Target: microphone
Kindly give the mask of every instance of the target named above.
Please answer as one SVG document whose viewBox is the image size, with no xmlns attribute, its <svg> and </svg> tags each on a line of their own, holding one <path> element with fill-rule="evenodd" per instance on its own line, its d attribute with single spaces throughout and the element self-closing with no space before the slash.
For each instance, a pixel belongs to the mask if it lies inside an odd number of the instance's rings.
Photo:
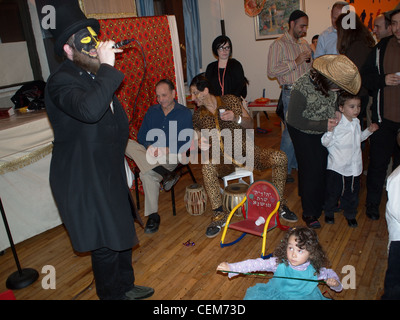
<svg viewBox="0 0 400 320">
<path fill-rule="evenodd" d="M 127 39 L 120 41 L 116 43 L 115 44 L 112 48 L 117 49 L 127 45 L 136 39 L 133 38 L 131 39 Z"/>
</svg>

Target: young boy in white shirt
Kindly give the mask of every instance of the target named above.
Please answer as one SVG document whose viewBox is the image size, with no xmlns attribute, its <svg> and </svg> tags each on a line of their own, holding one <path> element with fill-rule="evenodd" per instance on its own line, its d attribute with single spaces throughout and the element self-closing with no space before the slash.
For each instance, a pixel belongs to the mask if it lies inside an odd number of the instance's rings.
<svg viewBox="0 0 400 320">
<path fill-rule="evenodd" d="M 340 202 L 340 208 L 344 210 L 344 215 L 348 222 L 349 226 L 354 228 L 358 226 L 356 219 L 357 209 L 359 201 L 360 177 L 363 168 L 362 159 L 361 143 L 365 140 L 374 132 L 379 129 L 378 125 L 373 123 L 366 129 L 361 132 L 360 120 L 357 118 L 361 108 L 361 101 L 359 97 L 344 92 L 339 98 L 339 109 L 342 114 L 339 124 L 331 131 L 326 132 L 321 139 L 322 144 L 327 148 L 329 153 L 328 160 L 326 181 L 327 187 L 324 209 L 326 223 L 330 224 L 334 224 L 334 212 L 336 211 Z"/>
</svg>

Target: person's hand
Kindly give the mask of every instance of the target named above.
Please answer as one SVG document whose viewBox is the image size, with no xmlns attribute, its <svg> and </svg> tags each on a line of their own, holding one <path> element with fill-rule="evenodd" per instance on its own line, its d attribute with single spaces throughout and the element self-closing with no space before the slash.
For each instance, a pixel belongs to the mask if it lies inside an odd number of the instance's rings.
<svg viewBox="0 0 400 320">
<path fill-rule="evenodd" d="M 208 140 L 209 139 L 205 137 L 201 137 L 199 141 L 199 146 L 200 150 L 205 151 L 209 150 L 210 149 L 210 145 Z"/>
<path fill-rule="evenodd" d="M 147 153 L 151 156 L 155 158 L 159 156 L 158 152 L 159 150 L 157 149 L 160 149 L 151 145 L 147 148 Z"/>
<path fill-rule="evenodd" d="M 394 73 L 392 74 L 387 74 L 385 77 L 385 82 L 387 86 L 395 86 L 400 85 L 400 75 L 398 73 Z"/>
<path fill-rule="evenodd" d="M 115 43 L 114 41 L 108 41 L 110 40 L 103 42 L 99 42 L 99 45 L 97 49 L 98 58 L 101 64 L 102 63 L 108 64 L 114 67 L 115 63 L 115 53 L 120 53 L 124 51 L 121 49 L 116 49 L 112 47 L 116 44 Z"/>
<path fill-rule="evenodd" d="M 327 130 L 330 132 L 332 132 L 337 125 L 338 125 L 339 121 L 335 118 L 333 119 L 328 119 L 328 126 Z"/>
<path fill-rule="evenodd" d="M 333 131 L 333 130 L 339 123 L 342 117 L 342 113 L 338 111 L 336 111 L 335 114 L 335 118 L 331 119 L 328 119 L 328 131 Z"/>
<path fill-rule="evenodd" d="M 224 262 L 220 263 L 217 267 L 217 271 L 230 271 L 230 268 L 227 262 Z"/>
<path fill-rule="evenodd" d="M 221 120 L 226 121 L 236 121 L 236 117 L 233 111 L 229 110 L 226 110 L 226 111 L 220 114 Z"/>
<path fill-rule="evenodd" d="M 164 156 L 169 154 L 169 148 L 167 147 L 155 147 L 151 145 L 151 146 L 148 147 L 147 151 L 151 156 L 156 158 L 159 157 Z"/>
<path fill-rule="evenodd" d="M 335 287 L 339 286 L 339 282 L 336 280 L 332 278 L 329 278 L 325 281 L 326 283 L 329 287 Z"/>
<path fill-rule="evenodd" d="M 368 128 L 368 129 L 370 132 L 374 132 L 378 130 L 379 129 L 379 125 L 375 123 L 372 123 Z"/>
<path fill-rule="evenodd" d="M 336 111 L 335 114 L 336 119 L 338 122 L 339 123 L 342 117 L 342 113 L 340 111 Z"/>
<path fill-rule="evenodd" d="M 301 65 L 302 63 L 307 62 L 307 63 L 311 61 L 312 60 L 308 60 L 311 59 L 311 51 L 302 51 L 298 57 L 297 57 L 295 61 L 297 65 Z"/>
</svg>

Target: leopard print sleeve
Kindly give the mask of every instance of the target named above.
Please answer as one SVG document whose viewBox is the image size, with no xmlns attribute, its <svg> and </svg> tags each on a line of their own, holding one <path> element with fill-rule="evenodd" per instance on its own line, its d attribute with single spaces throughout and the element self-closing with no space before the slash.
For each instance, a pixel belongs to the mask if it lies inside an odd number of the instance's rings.
<svg viewBox="0 0 400 320">
<path fill-rule="evenodd" d="M 225 109 L 232 110 L 236 116 L 241 116 L 242 114 L 242 102 L 240 98 L 236 96 L 232 95 L 226 95 L 221 97 L 222 104 L 227 106 L 229 106 Z"/>
<path fill-rule="evenodd" d="M 195 131 L 199 131 L 201 130 L 200 115 L 199 109 L 196 109 L 194 112 L 192 119 L 193 123 L 193 127 Z"/>
</svg>

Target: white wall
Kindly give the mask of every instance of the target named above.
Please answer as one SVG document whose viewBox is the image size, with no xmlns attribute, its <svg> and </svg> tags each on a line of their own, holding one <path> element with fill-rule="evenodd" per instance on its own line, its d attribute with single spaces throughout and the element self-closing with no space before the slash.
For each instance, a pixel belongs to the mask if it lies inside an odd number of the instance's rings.
<svg viewBox="0 0 400 320">
<path fill-rule="evenodd" d="M 269 47 L 274 40 L 255 40 L 254 25 L 254 19 L 246 15 L 243 0 L 199 0 L 199 7 L 201 23 L 203 62 L 203 72 L 209 63 L 215 60 L 211 48 L 211 44 L 216 37 L 221 34 L 219 2 L 222 1 L 226 31 L 226 35 L 232 40 L 233 46 L 233 57 L 241 62 L 245 71 L 246 76 L 250 82 L 247 99 L 249 102 L 262 96 L 263 89 L 266 88 L 266 97 L 278 99 L 280 91 L 278 83 L 275 79 L 268 79 L 266 72 L 267 66 L 267 58 Z M 305 11 L 309 17 L 309 27 L 306 39 L 310 43 L 313 36 L 320 33 L 325 29 L 330 26 L 330 11 L 332 6 L 337 0 L 305 0 Z"/>
<path fill-rule="evenodd" d="M 33 74 L 28 53 L 27 45 L 26 41 L 21 41 L 22 42 L 2 43 L 0 45 L 0 68 L 2 75 L 0 79 L 0 87 L 14 84 L 18 83 L 27 82 L 33 80 Z"/>
</svg>

